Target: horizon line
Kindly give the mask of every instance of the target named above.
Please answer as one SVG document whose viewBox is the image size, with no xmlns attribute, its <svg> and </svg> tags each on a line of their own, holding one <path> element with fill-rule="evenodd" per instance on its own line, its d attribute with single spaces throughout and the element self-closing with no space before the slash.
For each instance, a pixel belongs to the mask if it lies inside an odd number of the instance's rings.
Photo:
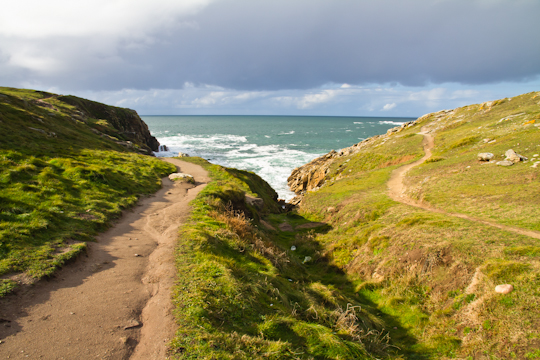
<svg viewBox="0 0 540 360">
<path fill-rule="evenodd" d="M 242 115 L 220 114 L 139 114 L 139 116 L 191 116 L 195 117 L 212 116 L 218 116 L 243 117 L 255 116 L 266 117 L 332 117 L 355 118 L 406 118 L 417 119 L 421 116 L 370 116 L 348 115 L 259 115 L 255 114 L 251 115 L 241 114 Z"/>
</svg>

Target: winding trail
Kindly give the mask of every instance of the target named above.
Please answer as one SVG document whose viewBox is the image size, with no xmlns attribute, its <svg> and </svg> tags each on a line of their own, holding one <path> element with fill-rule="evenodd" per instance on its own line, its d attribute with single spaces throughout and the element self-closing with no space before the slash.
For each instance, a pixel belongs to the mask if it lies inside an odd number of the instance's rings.
<svg viewBox="0 0 540 360">
<path fill-rule="evenodd" d="M 433 136 L 429 134 L 429 130 L 424 127 L 419 134 L 423 135 L 423 144 L 425 155 L 420 159 L 410 164 L 401 167 L 393 171 L 388 182 L 388 195 L 394 200 L 401 203 L 423 209 L 429 211 L 456 217 L 484 224 L 485 225 L 495 227 L 499 229 L 535 238 L 540 240 L 540 232 L 509 226 L 459 213 L 448 212 L 434 207 L 428 204 L 414 200 L 406 195 L 406 187 L 403 181 L 408 171 L 413 168 L 423 163 L 432 156 L 431 150 L 434 148 L 434 140 Z"/>
<path fill-rule="evenodd" d="M 189 203 L 204 187 L 209 180 L 207 173 L 202 167 L 176 159 L 164 159 L 177 166 L 183 172 L 193 174 L 197 184 L 175 183 L 166 178 L 162 179 L 163 187 L 157 193 L 141 200 L 136 207 L 125 212 L 119 221 L 111 228 L 97 237 L 97 242 L 88 244 L 88 254 L 58 271 L 52 279 L 40 281 L 32 286 L 24 287 L 15 294 L 0 299 L 0 358 L 81 359 L 165 359 L 167 355 L 167 344 L 174 335 L 176 327 L 172 312 L 171 291 L 176 277 L 174 253 L 178 228 L 189 214 Z"/>
</svg>

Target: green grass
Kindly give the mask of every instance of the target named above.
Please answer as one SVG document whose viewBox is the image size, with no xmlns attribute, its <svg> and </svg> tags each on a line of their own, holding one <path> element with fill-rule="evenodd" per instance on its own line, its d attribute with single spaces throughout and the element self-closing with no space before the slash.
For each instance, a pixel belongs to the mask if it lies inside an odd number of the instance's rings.
<svg viewBox="0 0 540 360">
<path fill-rule="evenodd" d="M 86 119 L 83 123 L 72 118 L 78 111 L 76 107 L 54 99 L 55 110 L 37 104 L 34 100 L 47 98 L 50 94 L 28 90 L 0 88 L 0 275 L 6 279 L 2 284 L 2 295 L 13 289 L 15 283 L 8 279 L 19 272 L 36 279 L 50 275 L 59 267 L 85 250 L 85 242 L 93 240 L 93 236 L 107 228 L 111 220 L 118 217 L 122 210 L 134 205 L 141 195 L 152 193 L 161 187 L 160 178 L 175 170 L 173 166 L 152 157 L 139 155 L 92 131 L 92 123 L 106 124 L 107 120 Z"/>
<path fill-rule="evenodd" d="M 536 154 L 540 154 L 540 128 L 533 125 L 540 119 L 539 93 L 529 93 L 514 98 L 497 101 L 490 107 L 480 110 L 481 105 L 472 105 L 457 109 L 452 113 L 435 121 L 436 115 L 425 117 L 421 124 L 436 128 L 433 158 L 444 158 L 444 161 L 423 164 L 409 172 L 408 183 L 413 189 L 412 196 L 425 201 L 439 208 L 452 212 L 459 212 L 508 225 L 540 231 L 540 209 L 536 204 L 540 203 L 540 175 L 537 169 L 531 167 L 532 163 L 519 163 L 506 168 L 477 161 L 477 153 L 486 152 L 494 153 L 496 162 L 504 159 L 504 153 L 509 149 L 513 149 L 518 153 L 531 159 Z M 421 188 L 413 185 L 422 183 Z"/>
<path fill-rule="evenodd" d="M 482 354 L 496 358 L 522 358 L 538 349 L 538 326 L 540 293 L 537 289 L 540 279 L 539 240 L 478 223 L 418 209 L 392 201 L 387 194 L 387 182 L 393 169 L 422 156 L 421 137 L 415 134 L 423 125 L 434 129 L 435 147 L 431 160 L 411 170 L 405 180 L 410 196 L 449 212 L 464 213 L 479 218 L 527 229 L 540 230 L 540 180 L 537 169 L 530 167 L 531 163 L 520 163 L 506 169 L 493 164 L 483 165 L 476 159 L 479 152 L 493 152 L 498 162 L 510 147 L 528 158 L 540 153 L 540 129 L 530 120 L 540 118 L 539 92 L 494 102 L 491 106 L 472 105 L 447 113 L 436 113 L 423 117 L 416 126 L 376 140 L 357 154 L 336 159 L 324 184 L 319 190 L 307 192 L 302 202 L 300 213 L 303 218 L 328 223 L 330 230 L 313 235 L 330 264 L 342 270 L 356 287 L 359 295 L 369 300 L 381 320 L 394 319 L 397 329 L 389 334 L 405 353 L 410 350 L 432 359 L 477 358 Z M 495 294 L 494 287 L 503 283 L 513 284 L 515 291 L 506 295 Z M 513 114 L 521 115 L 504 119 Z"/>
<path fill-rule="evenodd" d="M 187 160 L 200 164 L 209 170 L 212 180 L 192 203 L 193 209 L 190 220 L 183 226 L 176 254 L 177 258 L 178 278 L 173 301 L 176 307 L 175 313 L 180 327 L 175 338 L 171 343 L 171 354 L 178 359 L 267 359 L 340 359 L 401 358 L 405 355 L 425 358 L 415 349 L 400 350 L 404 344 L 415 343 L 408 331 L 390 314 L 381 317 L 375 303 L 357 290 L 357 284 L 332 263 L 324 252 L 324 246 L 316 240 L 316 235 L 331 231 L 329 226 L 293 231 L 264 230 L 258 219 L 264 219 L 275 227 L 285 222 L 295 227 L 310 222 L 305 217 L 294 213 L 280 213 L 274 201 L 275 193 L 268 185 L 249 172 L 229 169 L 210 164 L 201 159 L 187 157 Z M 263 209 L 249 208 L 244 200 L 245 193 L 266 199 Z M 393 326 L 400 330 L 388 332 Z M 400 335 L 394 340 L 392 332 Z M 312 260 L 305 262 L 307 255 Z"/>
</svg>

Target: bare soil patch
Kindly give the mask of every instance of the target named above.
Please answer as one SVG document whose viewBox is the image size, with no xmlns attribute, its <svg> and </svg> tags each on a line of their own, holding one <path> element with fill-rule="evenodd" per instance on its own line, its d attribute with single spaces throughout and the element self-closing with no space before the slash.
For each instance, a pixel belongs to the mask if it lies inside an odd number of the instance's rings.
<svg viewBox="0 0 540 360">
<path fill-rule="evenodd" d="M 120 220 L 109 230 L 97 237 L 97 242 L 88 244 L 88 253 L 72 264 L 66 266 L 55 274 L 54 278 L 43 280 L 31 286 L 23 286 L 19 291 L 0 300 L 0 352 L 4 358 L 32 357 L 46 359 L 165 359 L 167 350 L 167 344 L 176 330 L 170 297 L 175 278 L 174 249 L 176 243 L 178 227 L 189 214 L 189 203 L 205 185 L 209 179 L 205 170 L 197 165 L 174 159 L 165 159 L 196 178 L 196 184 L 174 183 L 167 178 L 163 178 L 163 188 L 155 194 L 142 200 L 136 207 L 125 212 Z"/>
<path fill-rule="evenodd" d="M 310 229 L 326 225 L 325 223 L 317 222 L 310 222 L 308 223 L 302 224 L 296 227 L 295 229 Z"/>
</svg>

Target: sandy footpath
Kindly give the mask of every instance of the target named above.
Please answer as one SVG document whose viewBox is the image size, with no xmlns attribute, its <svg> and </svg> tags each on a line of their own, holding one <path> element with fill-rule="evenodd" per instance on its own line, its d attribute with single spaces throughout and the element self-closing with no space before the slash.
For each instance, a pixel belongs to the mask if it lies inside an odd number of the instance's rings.
<svg viewBox="0 0 540 360">
<path fill-rule="evenodd" d="M 429 204 L 415 200 L 407 196 L 407 189 L 403 181 L 408 171 L 413 168 L 423 163 L 432 156 L 431 150 L 434 148 L 434 140 L 433 136 L 429 134 L 429 129 L 423 128 L 419 134 L 423 135 L 423 146 L 425 154 L 422 158 L 410 164 L 398 168 L 393 171 L 387 184 L 389 197 L 395 201 L 399 202 L 429 211 L 456 217 L 498 228 L 502 230 L 513 232 L 518 234 L 540 239 L 540 232 L 536 231 L 519 228 L 501 224 L 495 222 L 477 218 L 465 214 L 448 212 L 434 207 Z"/>
<path fill-rule="evenodd" d="M 38 282 L 0 300 L 0 359 L 18 359 L 27 358 L 52 359 L 166 359 L 167 344 L 174 334 L 175 326 L 170 298 L 170 292 L 175 280 L 174 250 L 178 227 L 189 214 L 189 203 L 209 180 L 206 171 L 199 166 L 175 159 L 164 159 L 178 166 L 180 171 L 191 174 L 195 177 L 196 185 L 175 183 L 163 178 L 163 188 L 152 196 L 142 199 L 136 207 L 125 212 L 119 221 L 109 230 L 97 237 L 97 242 L 89 244 L 88 254 L 57 272 L 53 279 Z"/>
</svg>

